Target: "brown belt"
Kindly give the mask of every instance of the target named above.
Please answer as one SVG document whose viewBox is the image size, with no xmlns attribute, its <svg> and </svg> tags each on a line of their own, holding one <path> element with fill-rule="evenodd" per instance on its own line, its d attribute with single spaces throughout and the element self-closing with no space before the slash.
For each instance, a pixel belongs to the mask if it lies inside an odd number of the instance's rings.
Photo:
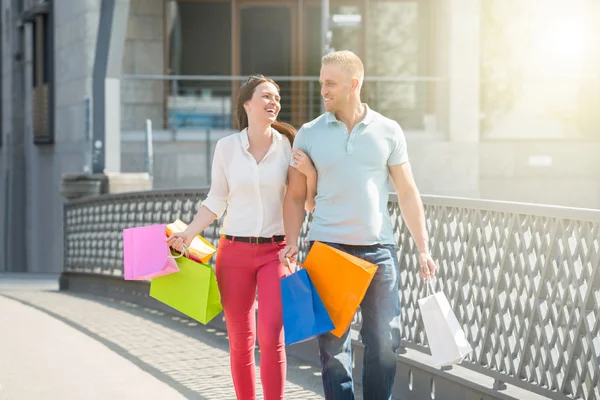
<svg viewBox="0 0 600 400">
<path fill-rule="evenodd" d="M 270 238 L 264 237 L 250 237 L 234 236 L 222 234 L 220 237 L 229 240 L 243 242 L 254 244 L 260 244 L 277 242 L 281 242 L 285 240 L 285 235 L 276 235 Z"/>
</svg>

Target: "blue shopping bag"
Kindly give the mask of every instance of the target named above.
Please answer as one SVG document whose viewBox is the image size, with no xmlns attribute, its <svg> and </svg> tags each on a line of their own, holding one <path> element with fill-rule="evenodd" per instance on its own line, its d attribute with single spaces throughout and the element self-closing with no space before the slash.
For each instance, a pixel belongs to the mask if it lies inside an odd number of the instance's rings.
<svg viewBox="0 0 600 400">
<path fill-rule="evenodd" d="M 285 346 L 300 342 L 330 331 L 335 328 L 333 323 L 306 270 L 301 269 L 280 280 L 282 303 L 283 323 L 285 338 Z"/>
</svg>

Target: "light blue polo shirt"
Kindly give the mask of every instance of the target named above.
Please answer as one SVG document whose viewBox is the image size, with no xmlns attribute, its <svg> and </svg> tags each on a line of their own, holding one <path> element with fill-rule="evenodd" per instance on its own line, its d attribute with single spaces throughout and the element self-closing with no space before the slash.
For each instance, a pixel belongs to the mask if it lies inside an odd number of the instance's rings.
<svg viewBox="0 0 600 400">
<path fill-rule="evenodd" d="M 390 178 L 388 166 L 405 163 L 408 159 L 405 137 L 398 123 L 368 108 L 364 120 L 356 125 L 349 136 L 346 126 L 336 118 L 334 114 L 328 112 L 306 124 L 299 130 L 293 146 L 300 149 L 312 159 L 318 173 L 316 204 L 309 239 L 314 240 L 353 245 L 395 244 L 392 222 L 387 209 Z"/>
</svg>

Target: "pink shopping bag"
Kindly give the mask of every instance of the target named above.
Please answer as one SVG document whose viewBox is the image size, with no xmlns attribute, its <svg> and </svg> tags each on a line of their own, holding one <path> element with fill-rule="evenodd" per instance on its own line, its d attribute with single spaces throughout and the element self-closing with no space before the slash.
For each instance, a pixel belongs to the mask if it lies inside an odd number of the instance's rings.
<svg viewBox="0 0 600 400">
<path fill-rule="evenodd" d="M 179 271 L 176 261 L 172 256 L 166 242 L 166 225 L 153 225 L 124 229 L 123 234 L 124 258 L 124 280 L 148 280 L 153 278 L 170 274 Z"/>
</svg>

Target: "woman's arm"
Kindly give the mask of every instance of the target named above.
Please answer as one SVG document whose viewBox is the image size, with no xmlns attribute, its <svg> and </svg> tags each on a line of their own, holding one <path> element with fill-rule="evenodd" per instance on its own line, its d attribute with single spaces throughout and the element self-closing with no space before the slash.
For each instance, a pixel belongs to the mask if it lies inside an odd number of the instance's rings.
<svg viewBox="0 0 600 400">
<path fill-rule="evenodd" d="M 168 245 L 176 250 L 181 252 L 183 245 L 189 246 L 194 238 L 207 228 L 214 220 L 221 217 L 225 211 L 227 206 L 227 200 L 229 192 L 229 188 L 224 163 L 222 157 L 222 143 L 218 141 L 214 153 L 212 168 L 211 185 L 209 193 L 192 221 L 188 226 L 184 232 L 172 234 L 167 240 Z"/>
<path fill-rule="evenodd" d="M 310 158 L 303 152 L 299 149 L 292 149 L 293 154 L 292 158 L 294 163 L 294 167 L 306 177 L 306 191 L 305 210 L 308 212 L 312 212 L 315 207 L 315 200 L 317 193 L 317 182 L 318 174 Z"/>
<path fill-rule="evenodd" d="M 217 217 L 217 215 L 204 205 L 202 205 L 195 216 L 192 222 L 186 229 L 184 233 L 188 236 L 192 238 L 197 236 L 213 222 Z"/>
</svg>

